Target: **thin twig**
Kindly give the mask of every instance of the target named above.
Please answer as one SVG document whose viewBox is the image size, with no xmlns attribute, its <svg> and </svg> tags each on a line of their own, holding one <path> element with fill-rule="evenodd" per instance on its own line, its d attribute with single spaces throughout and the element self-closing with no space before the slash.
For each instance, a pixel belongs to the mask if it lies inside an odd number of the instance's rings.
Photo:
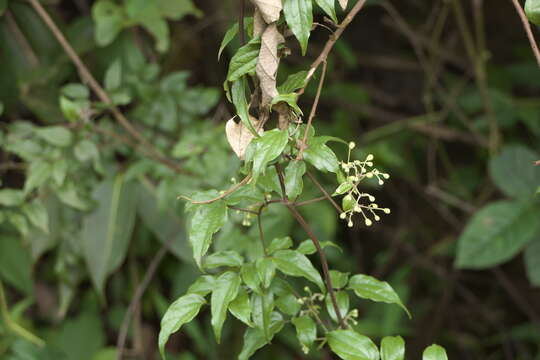
<svg viewBox="0 0 540 360">
<path fill-rule="evenodd" d="M 312 64 L 308 73 L 305 80 L 304 87 L 299 90 L 298 94 L 302 95 L 307 85 L 313 76 L 316 70 L 321 63 L 325 62 L 329 54 L 333 47 L 344 31 L 354 18 L 360 11 L 366 3 L 366 0 L 359 0 L 354 6 L 341 23 L 337 27 L 336 31 L 332 34 L 326 43 L 322 51 L 317 58 Z"/>
<path fill-rule="evenodd" d="M 323 62 L 323 66 L 316 94 L 310 113 L 302 141 L 300 145 L 300 148 L 296 158 L 298 160 L 303 160 L 303 153 L 306 147 L 309 130 L 312 124 L 313 119 L 315 116 L 319 101 L 326 73 L 327 63 L 325 59 Z"/>
<path fill-rule="evenodd" d="M 151 144 L 142 134 L 138 132 L 128 120 L 114 104 L 109 96 L 93 76 L 90 71 L 69 43 L 55 23 L 43 7 L 38 0 L 28 0 L 37 13 L 53 34 L 59 43 L 76 67 L 81 77 L 98 96 L 99 100 L 108 105 L 111 112 L 120 125 L 132 136 L 137 140 L 151 157 L 178 172 L 183 172 L 180 166 L 170 159 L 162 155 L 160 151 Z"/>
<path fill-rule="evenodd" d="M 117 342 L 117 360 L 122 360 L 128 333 L 130 322 L 145 292 L 153 278 L 158 267 L 168 251 L 168 246 L 173 242 L 174 237 L 170 237 L 161 247 L 152 260 L 148 268 L 142 281 L 137 288 L 128 308 L 124 317 L 119 334 Z"/>
<path fill-rule="evenodd" d="M 245 0 L 240 0 L 240 4 L 239 23 L 239 34 L 240 46 L 246 45 L 245 44 L 245 27 L 244 22 L 245 4 Z"/>
<path fill-rule="evenodd" d="M 297 207 L 304 206 L 304 205 L 308 205 L 310 204 L 319 202 L 323 200 L 326 200 L 326 196 L 323 196 L 316 198 L 299 202 L 296 202 L 293 204 Z"/>
<path fill-rule="evenodd" d="M 315 177 L 308 169 L 306 173 L 310 179 L 316 186 L 324 195 L 328 201 L 332 204 L 338 213 L 340 214 L 344 211 L 341 208 L 334 200 L 331 196 L 324 188 Z"/>
<path fill-rule="evenodd" d="M 540 52 L 538 46 L 536 42 L 529 22 L 525 13 L 518 0 L 512 0 L 515 8 L 522 22 L 525 31 L 529 40 L 531 48 L 535 57 L 539 67 L 540 67 Z"/>
<path fill-rule="evenodd" d="M 251 177 L 251 173 L 250 173 L 240 182 L 236 184 L 216 197 L 212 199 L 201 201 L 196 201 L 188 197 L 181 195 L 180 195 L 176 198 L 181 199 L 179 198 L 184 199 L 189 201 L 193 204 L 209 204 L 215 202 L 224 198 L 238 190 L 241 187 L 250 181 Z"/>
<path fill-rule="evenodd" d="M 275 166 L 283 196 L 283 201 L 286 206 L 311 239 L 318 252 L 322 266 L 327 290 L 330 296 L 335 313 L 341 328 L 346 329 L 347 325 L 344 320 L 341 314 L 334 291 L 332 281 L 329 272 L 328 261 L 318 239 L 306 221 L 296 208 L 294 204 L 289 201 L 286 192 L 283 171 L 280 164 L 276 162 Z"/>
</svg>

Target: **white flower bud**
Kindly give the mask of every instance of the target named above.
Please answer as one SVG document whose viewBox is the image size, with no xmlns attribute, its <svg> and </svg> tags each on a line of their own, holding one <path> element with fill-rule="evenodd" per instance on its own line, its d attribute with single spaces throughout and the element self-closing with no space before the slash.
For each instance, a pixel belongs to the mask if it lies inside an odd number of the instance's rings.
<svg viewBox="0 0 540 360">
<path fill-rule="evenodd" d="M 390 214 L 391 212 L 392 211 L 388 208 L 386 208 L 384 209 L 383 210 L 385 214 Z"/>
<path fill-rule="evenodd" d="M 390 175 L 386 173 L 382 174 L 382 175 L 385 179 L 389 179 L 390 177 Z"/>
<path fill-rule="evenodd" d="M 366 218 L 365 221 L 365 225 L 369 227 L 370 226 L 372 225 L 372 221 L 370 219 Z"/>
<path fill-rule="evenodd" d="M 377 215 L 375 215 L 374 218 L 377 222 L 378 221 L 380 220 L 380 217 Z"/>
<path fill-rule="evenodd" d="M 339 215 L 340 219 L 345 219 L 346 218 L 346 214 L 347 213 L 343 212 Z"/>
<path fill-rule="evenodd" d="M 356 205 L 354 208 L 354 211 L 360 213 L 362 211 L 360 206 Z"/>
<path fill-rule="evenodd" d="M 374 200 L 375 202 L 375 197 L 371 195 L 369 195 L 369 201 L 373 202 Z"/>
<path fill-rule="evenodd" d="M 374 159 L 374 155 L 372 154 L 368 154 L 368 156 L 366 158 L 367 161 L 372 161 Z"/>
<path fill-rule="evenodd" d="M 352 228 L 353 227 L 353 223 L 350 219 L 348 223 L 349 224 L 347 224 L 349 228 Z"/>
<path fill-rule="evenodd" d="M 379 178 L 378 183 L 379 185 L 383 185 L 384 183 L 384 181 L 380 179 Z"/>
<path fill-rule="evenodd" d="M 355 148 L 355 143 L 354 142 L 350 142 L 348 145 L 351 150 Z"/>
</svg>

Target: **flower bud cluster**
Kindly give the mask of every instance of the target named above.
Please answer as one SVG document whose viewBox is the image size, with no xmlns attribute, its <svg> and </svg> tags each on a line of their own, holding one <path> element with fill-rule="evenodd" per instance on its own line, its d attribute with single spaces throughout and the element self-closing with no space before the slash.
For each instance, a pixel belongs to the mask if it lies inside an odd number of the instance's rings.
<svg viewBox="0 0 540 360">
<path fill-rule="evenodd" d="M 349 145 L 347 161 L 340 164 L 341 168 L 345 174 L 344 178 L 334 193 L 334 195 L 345 195 L 342 201 L 343 212 L 340 214 L 340 218 L 347 221 L 348 226 L 352 227 L 354 224 L 352 219 L 355 214 L 360 214 L 362 217 L 366 226 L 372 226 L 373 220 L 379 221 L 381 212 L 389 214 L 391 209 L 380 207 L 375 201 L 375 197 L 370 194 L 361 192 L 358 187 L 361 181 L 367 179 L 376 178 L 379 185 L 383 185 L 385 180 L 389 178 L 389 174 L 380 171 L 373 167 L 374 156 L 370 153 L 363 161 L 357 160 L 351 160 L 351 151 L 354 149 L 355 145 L 352 141 Z"/>
</svg>

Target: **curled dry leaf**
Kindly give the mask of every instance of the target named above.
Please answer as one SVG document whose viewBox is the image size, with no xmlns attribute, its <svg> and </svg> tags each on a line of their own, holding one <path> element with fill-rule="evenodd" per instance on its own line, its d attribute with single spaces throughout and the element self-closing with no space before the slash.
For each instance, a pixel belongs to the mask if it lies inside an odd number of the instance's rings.
<svg viewBox="0 0 540 360">
<path fill-rule="evenodd" d="M 258 8 L 255 8 L 254 14 L 253 27 L 253 34 L 254 38 L 260 37 L 266 27 L 266 24 Z"/>
<path fill-rule="evenodd" d="M 284 39 L 277 29 L 277 26 L 274 22 L 266 27 L 261 38 L 261 46 L 257 64 L 256 67 L 256 71 L 260 84 L 262 96 L 262 104 L 264 108 L 269 105 L 274 97 L 278 95 L 278 92 L 276 86 L 276 76 L 279 63 L 278 50 L 278 45 L 284 41 Z"/>
<path fill-rule="evenodd" d="M 348 0 L 338 0 L 340 5 L 343 10 L 345 10 L 347 8 Z"/>
<path fill-rule="evenodd" d="M 257 7 L 265 21 L 265 22 L 269 24 L 275 22 L 279 19 L 282 8 L 282 4 L 281 0 L 251 0 L 253 4 Z"/>
<path fill-rule="evenodd" d="M 242 122 L 235 122 L 233 117 L 226 124 L 225 128 L 227 139 L 232 149 L 239 158 L 243 160 L 246 149 L 249 144 L 254 137 L 254 135 L 246 128 Z M 253 117 L 250 116 L 250 119 L 254 127 L 260 135 L 264 132 L 263 129 L 259 129 L 259 121 Z"/>
</svg>

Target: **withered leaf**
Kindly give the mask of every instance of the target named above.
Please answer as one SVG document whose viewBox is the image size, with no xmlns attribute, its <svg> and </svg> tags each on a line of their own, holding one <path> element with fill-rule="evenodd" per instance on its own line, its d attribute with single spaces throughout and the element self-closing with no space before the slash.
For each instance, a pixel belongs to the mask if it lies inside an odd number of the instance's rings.
<svg viewBox="0 0 540 360">
<path fill-rule="evenodd" d="M 232 117 L 226 124 L 225 128 L 227 139 L 232 149 L 239 158 L 243 160 L 246 149 L 249 144 L 254 137 L 254 136 L 245 125 L 241 122 L 236 123 Z M 259 124 L 258 120 L 250 116 L 251 122 L 256 130 Z M 263 129 L 258 129 L 258 133 L 261 134 L 264 132 Z"/>
<path fill-rule="evenodd" d="M 282 4 L 281 0 L 251 0 L 252 2 L 259 10 L 266 23 L 270 24 L 271 23 L 275 22 L 279 19 L 282 8 Z"/>
<path fill-rule="evenodd" d="M 279 63 L 278 50 L 278 45 L 284 41 L 284 39 L 277 29 L 277 26 L 274 22 L 266 27 L 261 38 L 261 46 L 257 64 L 256 67 L 256 72 L 259 79 L 262 95 L 262 105 L 267 106 L 278 93 L 276 86 L 276 76 Z"/>
<path fill-rule="evenodd" d="M 347 8 L 348 0 L 338 0 L 340 5 L 343 10 L 345 10 Z"/>
</svg>

